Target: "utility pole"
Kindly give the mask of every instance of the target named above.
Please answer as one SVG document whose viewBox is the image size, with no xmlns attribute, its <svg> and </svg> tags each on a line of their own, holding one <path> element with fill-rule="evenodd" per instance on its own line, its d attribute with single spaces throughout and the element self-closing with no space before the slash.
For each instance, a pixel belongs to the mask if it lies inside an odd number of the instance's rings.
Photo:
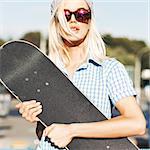
<svg viewBox="0 0 150 150">
<path fill-rule="evenodd" d="M 146 47 L 144 48 L 138 53 L 137 54 L 135 60 L 135 65 L 134 76 L 134 80 L 135 88 L 140 99 L 141 95 L 141 64 L 142 56 L 147 53 L 150 53 L 150 48 Z"/>
</svg>

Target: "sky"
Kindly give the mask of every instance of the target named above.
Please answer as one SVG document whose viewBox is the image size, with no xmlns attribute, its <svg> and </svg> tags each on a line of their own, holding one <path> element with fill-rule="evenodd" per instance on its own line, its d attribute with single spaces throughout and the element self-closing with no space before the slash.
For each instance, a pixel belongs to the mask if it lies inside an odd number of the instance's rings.
<svg viewBox="0 0 150 150">
<path fill-rule="evenodd" d="M 107 34 L 105 33 L 111 34 L 116 37 L 126 37 L 132 39 L 143 40 L 150 46 L 150 0 L 94 0 L 94 8 L 96 20 L 96 24 L 98 29 L 101 34 Z M 0 38 L 7 40 L 11 38 L 14 39 L 18 39 L 22 37 L 26 32 L 35 31 L 41 31 L 45 37 L 48 32 L 48 27 L 50 16 L 50 4 L 52 0 L 0 0 Z"/>
</svg>

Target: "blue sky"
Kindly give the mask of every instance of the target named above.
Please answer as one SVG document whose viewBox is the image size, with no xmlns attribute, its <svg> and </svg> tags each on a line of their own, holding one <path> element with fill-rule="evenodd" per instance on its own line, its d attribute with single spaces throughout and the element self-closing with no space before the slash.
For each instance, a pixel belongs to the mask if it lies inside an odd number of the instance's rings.
<svg viewBox="0 0 150 150">
<path fill-rule="evenodd" d="M 95 15 L 98 29 L 99 29 L 100 33 L 104 34 L 105 33 L 109 33 L 117 37 L 127 37 L 131 39 L 135 39 L 142 40 L 150 44 L 149 38 L 150 34 L 150 25 L 149 21 L 150 21 L 149 15 L 150 11 L 150 0 L 94 0 Z M 0 38 L 7 39 L 11 38 L 16 39 L 20 38 L 25 32 L 34 31 L 40 31 L 47 35 L 49 19 L 50 17 L 50 4 L 51 0 L 0 0 Z"/>
</svg>

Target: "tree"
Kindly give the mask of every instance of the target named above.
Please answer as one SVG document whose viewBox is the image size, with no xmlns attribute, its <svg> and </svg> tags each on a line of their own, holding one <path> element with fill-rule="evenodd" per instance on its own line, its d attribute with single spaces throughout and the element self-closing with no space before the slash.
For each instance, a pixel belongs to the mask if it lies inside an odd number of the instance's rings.
<svg viewBox="0 0 150 150">
<path fill-rule="evenodd" d="M 2 46 L 5 42 L 3 39 L 0 39 L 0 46 Z"/>
<path fill-rule="evenodd" d="M 107 47 L 107 52 L 108 56 L 113 57 L 115 57 L 123 63 L 123 64 L 128 65 L 134 65 L 135 63 L 135 58 L 137 54 L 138 56 L 138 53 L 142 52 L 143 48 L 145 48 L 147 46 L 145 42 L 144 41 L 136 40 L 131 40 L 127 38 L 117 37 L 118 38 L 114 37 L 113 37 L 109 34 L 107 34 L 103 36 L 103 39 Z M 147 61 L 149 60 L 144 60 Z"/>
<path fill-rule="evenodd" d="M 127 50 L 127 52 L 135 54 L 135 55 L 141 51 L 142 49 L 143 48 L 147 46 L 145 42 L 140 40 L 131 40 L 127 38 L 121 38 L 123 37 L 119 38 L 121 37 L 116 38 L 111 36 L 110 34 L 105 34 L 107 35 L 104 35 L 103 39 L 104 41 L 108 47 L 115 48 L 119 46 L 119 47 L 123 47 L 126 52 Z"/>
<path fill-rule="evenodd" d="M 125 65 L 132 65 L 133 67 L 135 60 L 135 56 L 133 54 L 129 53 L 125 50 L 126 49 L 120 46 L 117 47 L 112 49 L 113 48 L 107 48 L 107 55 L 109 56 L 117 59 Z"/>
<path fill-rule="evenodd" d="M 40 36 L 41 36 L 40 32 L 28 32 L 30 33 L 26 33 L 21 39 L 21 40 L 25 40 L 30 42 L 34 44 L 39 47 L 40 47 Z"/>
</svg>

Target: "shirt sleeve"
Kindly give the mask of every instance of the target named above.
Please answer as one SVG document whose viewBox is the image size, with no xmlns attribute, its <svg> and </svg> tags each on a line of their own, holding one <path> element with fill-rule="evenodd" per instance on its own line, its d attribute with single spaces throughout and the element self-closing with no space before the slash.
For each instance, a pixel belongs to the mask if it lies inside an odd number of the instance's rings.
<svg viewBox="0 0 150 150">
<path fill-rule="evenodd" d="M 131 79 L 130 79 L 128 74 L 123 64 L 122 65 L 119 61 L 115 61 L 115 65 L 114 63 L 113 65 L 110 72 L 109 72 L 107 80 L 107 83 L 109 96 L 113 104 L 115 105 L 117 101 L 121 100 L 123 98 L 131 96 L 135 96 L 137 95 L 134 88 L 133 87 L 133 83 Z"/>
</svg>

